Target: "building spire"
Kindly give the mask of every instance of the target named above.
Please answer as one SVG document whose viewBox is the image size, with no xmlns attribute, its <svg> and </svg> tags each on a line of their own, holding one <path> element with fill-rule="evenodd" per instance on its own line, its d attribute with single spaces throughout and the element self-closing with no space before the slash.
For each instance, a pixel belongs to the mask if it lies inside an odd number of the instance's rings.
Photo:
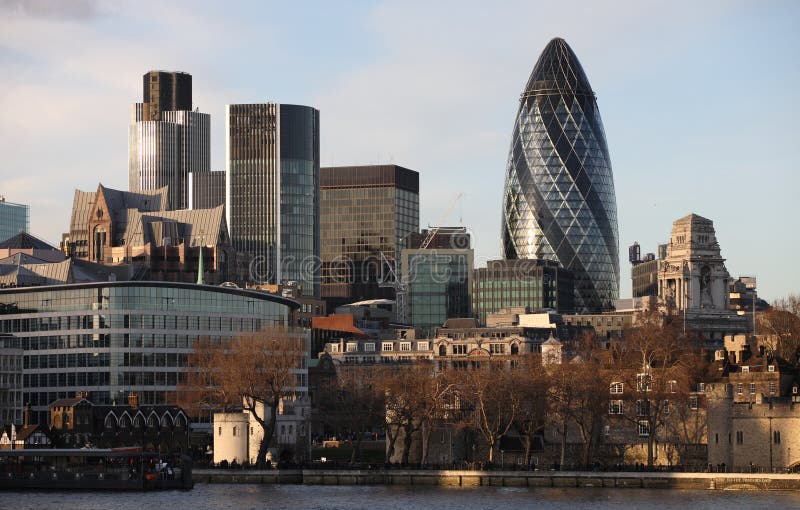
<svg viewBox="0 0 800 510">
<path fill-rule="evenodd" d="M 199 254 L 198 271 L 196 284 L 200 285 L 205 284 L 204 279 L 203 253 L 203 249 L 204 247 L 202 242 L 199 247 Z"/>
</svg>

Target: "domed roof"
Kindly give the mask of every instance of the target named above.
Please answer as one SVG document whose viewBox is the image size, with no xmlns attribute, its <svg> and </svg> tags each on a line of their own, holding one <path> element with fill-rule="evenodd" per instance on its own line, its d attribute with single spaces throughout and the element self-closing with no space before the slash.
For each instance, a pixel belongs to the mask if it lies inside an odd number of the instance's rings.
<svg viewBox="0 0 800 510">
<path fill-rule="evenodd" d="M 566 41 L 560 38 L 553 38 L 543 50 L 532 71 L 522 95 L 523 98 L 534 95 L 551 94 L 564 94 L 590 96 L 595 97 L 593 92 L 583 69 L 577 57 Z"/>
</svg>

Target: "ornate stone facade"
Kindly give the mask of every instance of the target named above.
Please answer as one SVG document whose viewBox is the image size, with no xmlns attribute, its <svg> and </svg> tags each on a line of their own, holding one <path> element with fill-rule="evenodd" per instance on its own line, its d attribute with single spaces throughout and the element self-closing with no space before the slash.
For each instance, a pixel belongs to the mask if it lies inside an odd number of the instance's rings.
<svg viewBox="0 0 800 510">
<path fill-rule="evenodd" d="M 725 266 L 712 221 L 694 213 L 674 221 L 665 259 L 658 261 L 658 299 L 661 310 L 667 313 L 683 313 L 688 328 L 698 331 L 707 339 L 720 340 L 726 334 L 746 331 L 746 325 L 742 319 L 729 311 L 729 301 L 728 286 L 730 276 Z"/>
</svg>

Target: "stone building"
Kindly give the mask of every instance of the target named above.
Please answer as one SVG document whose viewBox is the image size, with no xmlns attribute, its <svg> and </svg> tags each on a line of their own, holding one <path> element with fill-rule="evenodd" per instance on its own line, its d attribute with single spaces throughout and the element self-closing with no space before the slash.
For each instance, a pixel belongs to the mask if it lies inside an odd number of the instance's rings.
<svg viewBox="0 0 800 510">
<path fill-rule="evenodd" d="M 167 210 L 167 188 L 149 191 L 129 192 L 110 189 L 100 184 L 96 192 L 83 192 L 76 189 L 69 235 L 63 237 L 66 252 L 76 258 L 110 266 L 127 265 L 131 267 L 131 279 L 185 282 L 198 282 L 198 271 L 203 272 L 201 282 L 219 284 L 228 281 L 243 281 L 244 271 L 232 246 L 222 205 L 209 209 Z"/>
<path fill-rule="evenodd" d="M 255 464 L 264 435 L 264 429 L 250 412 L 244 410 L 240 412 L 215 413 L 213 427 L 213 460 L 216 465 L 222 463 Z M 310 454 L 310 397 L 304 396 L 300 398 L 282 400 L 276 413 L 276 424 L 272 443 L 268 451 L 267 460 L 274 462 L 302 462 L 308 459 Z M 258 416 L 269 417 L 269 410 L 265 410 L 263 404 L 256 404 Z"/>
<path fill-rule="evenodd" d="M 694 213 L 674 221 L 665 259 L 659 260 L 658 277 L 659 308 L 666 313 L 684 314 L 687 329 L 695 330 L 708 340 L 720 342 L 725 334 L 737 333 L 747 331 L 746 319 L 730 312 L 728 288 L 730 277 L 725 265 L 712 221 Z"/>
</svg>

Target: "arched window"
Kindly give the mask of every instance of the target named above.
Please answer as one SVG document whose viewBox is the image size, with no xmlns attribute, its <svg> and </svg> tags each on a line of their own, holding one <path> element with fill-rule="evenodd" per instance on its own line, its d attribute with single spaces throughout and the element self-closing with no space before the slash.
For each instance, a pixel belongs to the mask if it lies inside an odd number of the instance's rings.
<svg viewBox="0 0 800 510">
<path fill-rule="evenodd" d="M 124 415 L 119 419 L 119 424 L 120 428 L 128 428 L 129 424 L 130 424 L 128 415 Z"/>
<path fill-rule="evenodd" d="M 443 344 L 439 346 L 439 356 L 446 356 L 446 346 Z"/>
<path fill-rule="evenodd" d="M 232 431 L 232 436 L 235 437 L 237 436 L 238 428 L 237 426 L 233 426 Z"/>
<path fill-rule="evenodd" d="M 104 422 L 105 428 L 110 429 L 114 429 L 116 425 L 116 421 L 115 417 L 111 414 L 109 414 L 106 418 Z"/>
<path fill-rule="evenodd" d="M 147 426 L 150 428 L 154 428 L 156 427 L 158 422 L 155 415 L 150 415 L 148 418 L 147 422 Z"/>
<path fill-rule="evenodd" d="M 516 344 L 512 344 L 511 347 L 511 355 L 518 355 L 519 353 L 519 346 Z"/>
</svg>

